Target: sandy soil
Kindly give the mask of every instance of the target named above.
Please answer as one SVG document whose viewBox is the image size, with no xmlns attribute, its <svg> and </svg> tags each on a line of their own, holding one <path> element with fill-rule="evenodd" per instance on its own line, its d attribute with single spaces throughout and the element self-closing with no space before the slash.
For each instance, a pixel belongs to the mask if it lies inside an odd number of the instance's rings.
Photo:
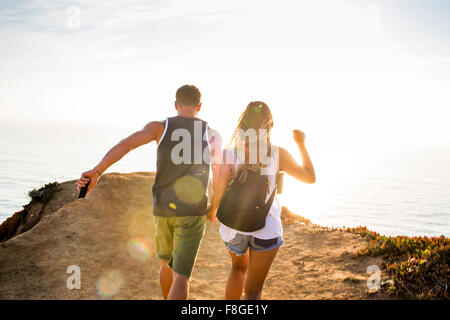
<svg viewBox="0 0 450 320">
<path fill-rule="evenodd" d="M 151 208 L 151 189 L 154 173 L 139 172 L 130 174 L 109 173 L 103 176 L 98 185 L 85 199 L 76 200 L 77 194 L 75 181 L 64 182 L 48 206 L 52 208 L 52 201 L 58 203 L 56 211 L 44 215 L 37 225 L 30 230 L 0 244 L 0 299 L 161 299 L 158 277 L 159 262 L 155 255 L 153 236 L 154 230 Z M 387 298 L 382 292 L 368 293 L 366 288 L 367 266 L 381 264 L 381 258 L 361 257 L 353 259 L 352 255 L 365 246 L 365 241 L 358 235 L 313 225 L 285 210 L 284 215 L 285 244 L 280 250 L 268 276 L 263 293 L 264 299 L 382 299 Z M 223 299 L 225 283 L 230 267 L 228 254 L 220 238 L 217 222 L 208 224 L 191 282 L 190 299 Z M 67 272 L 68 266 L 78 265 L 81 275 L 81 289 L 68 289 L 66 283 L 71 274 Z M 61 199 L 65 199 L 66 204 L 61 204 Z"/>
</svg>

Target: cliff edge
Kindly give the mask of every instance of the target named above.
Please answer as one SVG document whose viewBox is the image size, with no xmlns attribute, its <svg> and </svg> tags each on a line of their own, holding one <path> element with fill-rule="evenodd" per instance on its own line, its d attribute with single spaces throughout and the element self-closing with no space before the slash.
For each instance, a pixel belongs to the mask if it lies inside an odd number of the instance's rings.
<svg viewBox="0 0 450 320">
<path fill-rule="evenodd" d="M 25 212 L 18 213 L 0 226 L 0 233 L 4 238 L 0 245 L 0 299 L 161 299 L 158 276 L 159 262 L 155 255 L 151 189 L 155 173 L 137 172 L 128 174 L 110 173 L 102 176 L 98 184 L 86 198 L 77 200 L 76 180 L 47 186 L 48 193 L 37 192 L 29 205 L 24 207 Z M 378 257 L 353 256 L 360 250 L 366 247 L 367 241 L 358 234 L 316 226 L 283 208 L 283 218 L 285 243 L 281 248 L 268 275 L 263 293 L 264 299 L 379 299 L 388 298 L 382 292 L 368 293 L 366 282 L 369 276 L 366 272 L 369 266 L 380 266 L 382 259 Z M 230 266 L 230 260 L 219 234 L 218 223 L 208 223 L 207 228 L 192 277 L 189 299 L 223 299 L 225 286 Z"/>
</svg>

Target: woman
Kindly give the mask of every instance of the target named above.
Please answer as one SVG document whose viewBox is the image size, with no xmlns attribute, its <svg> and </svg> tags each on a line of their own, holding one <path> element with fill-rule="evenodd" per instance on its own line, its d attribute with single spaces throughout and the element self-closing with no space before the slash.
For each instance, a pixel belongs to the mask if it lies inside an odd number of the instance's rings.
<svg viewBox="0 0 450 320">
<path fill-rule="evenodd" d="M 303 165 L 299 165 L 288 151 L 282 148 L 274 146 L 270 143 L 270 132 L 273 126 L 272 115 L 269 108 L 264 102 L 256 101 L 250 103 L 240 117 L 237 127 L 232 137 L 229 148 L 223 152 L 226 159 L 232 159 L 221 166 L 219 182 L 211 201 L 211 205 L 207 215 L 208 220 L 217 221 L 217 211 L 226 189 L 232 179 L 238 175 L 241 170 L 258 168 L 263 169 L 273 168 L 267 171 L 267 198 L 275 191 L 278 172 L 283 171 L 300 181 L 311 184 L 315 182 L 315 174 L 313 166 L 305 146 L 305 134 L 298 130 L 293 130 L 293 137 L 302 155 Z M 283 231 L 281 221 L 281 205 L 275 196 L 266 218 L 264 227 L 254 232 L 242 232 L 229 227 L 221 223 L 220 232 L 231 257 L 232 265 L 226 286 L 225 299 L 240 299 L 244 288 L 244 299 L 260 299 L 266 277 L 279 248 L 283 243 Z M 242 134 L 250 131 L 267 133 L 256 135 L 256 140 L 242 138 Z M 251 162 L 251 147 L 257 145 L 256 164 Z M 269 156 L 263 161 L 259 151 L 262 146 Z M 240 157 L 235 154 L 245 155 Z"/>
</svg>

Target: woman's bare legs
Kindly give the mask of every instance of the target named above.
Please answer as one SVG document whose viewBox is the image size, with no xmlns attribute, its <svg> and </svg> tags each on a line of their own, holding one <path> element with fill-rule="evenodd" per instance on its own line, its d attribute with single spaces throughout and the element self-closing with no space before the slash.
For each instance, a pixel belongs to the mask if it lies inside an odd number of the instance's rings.
<svg viewBox="0 0 450 320">
<path fill-rule="evenodd" d="M 232 260 L 232 264 L 229 276 L 227 281 L 225 293 L 225 300 L 240 300 L 242 293 L 244 285 L 244 281 L 249 262 L 249 251 L 242 255 L 238 256 L 233 251 L 228 250 Z"/>
<path fill-rule="evenodd" d="M 280 248 L 276 248 L 265 252 L 261 252 L 250 250 L 249 259 L 249 264 L 246 278 L 245 283 L 245 299 L 250 300 L 260 300 L 265 280 L 268 273 L 270 269 L 272 263 L 279 249 Z"/>
<path fill-rule="evenodd" d="M 278 248 L 265 252 L 260 252 L 249 249 L 245 254 L 239 256 L 229 250 L 230 255 L 232 260 L 232 264 L 229 276 L 227 281 L 225 295 L 226 300 L 240 300 L 245 282 L 245 299 L 254 300 L 260 300 L 262 291 L 266 277 L 270 269 L 272 263 L 279 249 Z"/>
</svg>

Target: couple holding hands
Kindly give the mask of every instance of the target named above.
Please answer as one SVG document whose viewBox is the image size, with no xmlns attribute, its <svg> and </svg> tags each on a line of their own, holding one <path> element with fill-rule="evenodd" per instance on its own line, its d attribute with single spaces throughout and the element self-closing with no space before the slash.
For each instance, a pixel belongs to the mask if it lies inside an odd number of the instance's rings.
<svg viewBox="0 0 450 320">
<path fill-rule="evenodd" d="M 107 153 L 97 166 L 83 173 L 77 184 L 79 190 L 88 184 L 88 192 L 95 186 L 102 173 L 132 150 L 153 141 L 157 143 L 157 170 L 152 188 L 153 200 L 153 217 L 155 224 L 155 240 L 157 255 L 161 261 L 160 284 L 164 299 L 188 299 L 189 281 L 205 230 L 206 220 L 220 222 L 220 233 L 231 258 L 231 270 L 226 284 L 225 299 L 241 299 L 243 291 L 245 299 L 261 299 L 262 289 L 273 260 L 284 241 L 281 220 L 282 207 L 276 196 L 278 176 L 281 171 L 305 183 L 315 183 L 315 171 L 305 146 L 305 134 L 295 129 L 292 134 L 302 156 L 302 164 L 297 163 L 289 152 L 270 143 L 270 134 L 273 124 L 271 111 L 265 103 L 258 101 L 250 102 L 240 117 L 236 128 L 226 148 L 222 148 L 222 141 L 218 132 L 208 126 L 207 122 L 197 117 L 201 107 L 201 92 L 193 85 L 184 85 L 177 90 L 175 105 L 177 116 L 167 118 L 162 121 L 149 122 L 145 127 L 122 140 Z M 207 186 L 212 170 L 212 194 L 208 208 Z M 194 139 L 201 132 L 203 139 Z"/>
</svg>

